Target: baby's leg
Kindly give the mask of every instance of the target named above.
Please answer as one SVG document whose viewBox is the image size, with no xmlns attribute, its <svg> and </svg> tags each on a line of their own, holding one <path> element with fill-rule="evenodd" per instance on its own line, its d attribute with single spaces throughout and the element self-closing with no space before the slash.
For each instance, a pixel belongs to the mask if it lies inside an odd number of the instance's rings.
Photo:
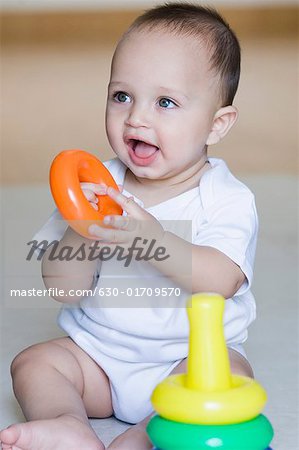
<svg viewBox="0 0 299 450">
<path fill-rule="evenodd" d="M 109 445 L 108 449 L 119 450 L 148 450 L 152 449 L 152 445 L 149 440 L 146 431 L 146 427 L 153 414 L 149 415 L 151 416 L 146 417 L 143 421 L 136 425 L 135 425 L 119 436 Z M 253 373 L 250 365 L 246 359 L 241 354 L 234 350 L 229 349 L 230 364 L 232 373 L 253 377 Z M 178 364 L 173 370 L 171 374 L 185 373 L 187 370 L 187 360 L 185 359 Z"/>
<path fill-rule="evenodd" d="M 26 418 L 29 422 L 22 424 L 15 424 L 2 431 L 0 437 L 3 449 L 24 450 L 76 450 L 85 448 L 89 450 L 103 450 L 104 446 L 95 434 L 88 422 L 88 416 L 99 417 L 109 417 L 112 413 L 112 407 L 109 383 L 106 375 L 100 367 L 81 349 L 70 338 L 61 338 L 30 347 L 18 355 L 13 362 L 11 370 L 12 374 L 14 391 Z"/>
</svg>

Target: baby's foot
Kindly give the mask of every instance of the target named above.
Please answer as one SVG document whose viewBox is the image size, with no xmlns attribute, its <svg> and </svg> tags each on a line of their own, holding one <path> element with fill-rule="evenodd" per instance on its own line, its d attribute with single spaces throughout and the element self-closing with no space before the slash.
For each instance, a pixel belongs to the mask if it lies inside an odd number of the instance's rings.
<svg viewBox="0 0 299 450">
<path fill-rule="evenodd" d="M 130 428 L 113 440 L 113 442 L 108 446 L 108 450 L 151 450 L 153 447 L 148 437 L 144 427 L 143 427 L 138 424 Z"/>
<path fill-rule="evenodd" d="M 96 450 L 104 450 L 105 448 L 92 429 L 89 425 L 70 415 L 64 415 L 54 419 L 41 420 L 12 425 L 4 430 L 1 431 L 0 438 L 3 450 L 77 450 L 81 449 Z"/>
</svg>

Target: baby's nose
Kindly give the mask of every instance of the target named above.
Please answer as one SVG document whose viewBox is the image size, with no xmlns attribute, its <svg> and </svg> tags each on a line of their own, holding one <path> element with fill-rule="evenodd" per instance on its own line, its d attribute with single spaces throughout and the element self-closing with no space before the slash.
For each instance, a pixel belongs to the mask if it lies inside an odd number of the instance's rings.
<svg viewBox="0 0 299 450">
<path fill-rule="evenodd" d="M 144 127 L 150 127 L 151 120 L 150 116 L 150 112 L 148 108 L 149 107 L 143 106 L 134 105 L 130 110 L 126 122 L 127 125 L 133 128 Z"/>
</svg>

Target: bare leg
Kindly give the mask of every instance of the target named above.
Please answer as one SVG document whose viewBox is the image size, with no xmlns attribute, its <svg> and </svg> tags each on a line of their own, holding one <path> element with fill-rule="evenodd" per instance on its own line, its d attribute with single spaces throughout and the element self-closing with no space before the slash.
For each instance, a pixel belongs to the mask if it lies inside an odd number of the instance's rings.
<svg viewBox="0 0 299 450">
<path fill-rule="evenodd" d="M 146 433 L 146 427 L 153 413 L 138 424 L 131 427 L 119 436 L 109 445 L 108 449 L 119 450 L 149 450 L 153 447 Z M 232 373 L 253 377 L 253 372 L 249 363 L 244 357 L 235 350 L 229 349 L 230 362 Z M 187 360 L 185 359 L 175 367 L 171 374 L 185 373 L 187 370 Z"/>
<path fill-rule="evenodd" d="M 109 383 L 106 375 L 96 363 L 69 338 L 62 338 L 35 345 L 25 350 L 16 357 L 12 365 L 12 374 L 14 391 L 26 418 L 30 422 L 12 425 L 0 433 L 0 437 L 3 449 L 20 450 L 76 450 L 85 448 L 89 450 L 101 450 L 105 448 L 90 426 L 88 420 L 88 416 L 99 417 L 109 417 L 112 413 L 112 407 Z"/>
</svg>

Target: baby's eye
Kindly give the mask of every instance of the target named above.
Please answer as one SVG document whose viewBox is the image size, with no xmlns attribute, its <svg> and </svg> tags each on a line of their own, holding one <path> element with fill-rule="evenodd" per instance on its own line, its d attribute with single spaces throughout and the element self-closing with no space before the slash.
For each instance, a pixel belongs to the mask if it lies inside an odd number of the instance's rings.
<svg viewBox="0 0 299 450">
<path fill-rule="evenodd" d="M 167 109 L 174 108 L 176 106 L 177 106 L 173 101 L 167 98 L 161 98 L 159 101 L 159 106 L 161 106 L 163 108 L 169 108 Z"/>
<path fill-rule="evenodd" d="M 115 100 L 121 103 L 125 103 L 130 101 L 130 99 L 129 95 L 124 92 L 118 92 L 114 94 L 113 97 Z"/>
</svg>

